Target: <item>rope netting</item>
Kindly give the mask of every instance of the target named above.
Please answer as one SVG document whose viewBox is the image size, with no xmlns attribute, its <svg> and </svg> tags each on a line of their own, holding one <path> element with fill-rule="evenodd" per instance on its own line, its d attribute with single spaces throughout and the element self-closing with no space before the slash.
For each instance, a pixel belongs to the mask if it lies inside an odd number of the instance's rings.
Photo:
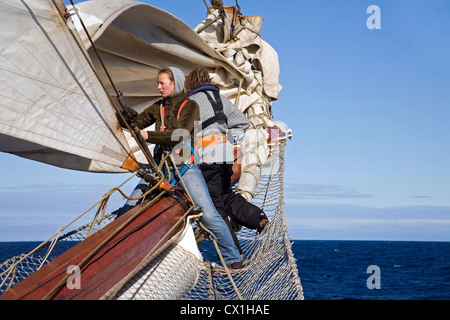
<svg viewBox="0 0 450 320">
<path fill-rule="evenodd" d="M 281 143 L 278 149 L 272 149 L 272 154 L 262 168 L 257 188 L 251 202 L 260 207 L 269 218 L 270 222 L 260 235 L 256 230 L 251 230 L 244 227 L 237 233 L 244 255 L 248 260 L 244 269 L 232 273 L 233 280 L 242 298 L 249 300 L 257 299 L 274 300 L 303 299 L 303 293 L 295 259 L 292 252 L 285 218 L 284 205 L 283 179 L 284 175 L 284 149 L 285 143 Z M 205 263 L 195 287 L 187 294 L 185 298 L 230 299 L 237 299 L 238 297 L 230 280 L 224 272 L 222 267 L 214 263 Z M 211 254 L 213 250 L 207 249 L 208 243 L 201 243 L 199 247 L 205 259 L 211 261 L 213 257 L 208 257 L 207 253 Z"/>
<path fill-rule="evenodd" d="M 303 293 L 295 259 L 292 252 L 285 219 L 283 197 L 284 152 L 285 142 L 281 142 L 278 148 L 272 150 L 272 154 L 261 170 L 260 178 L 252 202 L 263 210 L 270 221 L 262 233 L 242 227 L 237 234 L 243 253 L 246 258 L 245 268 L 235 271 L 223 267 L 211 236 L 197 244 L 203 260 L 179 244 L 173 244 L 166 249 L 154 260 L 142 266 L 136 275 L 111 296 L 104 298 L 115 299 L 190 299 L 194 300 L 217 299 L 241 299 L 252 300 L 257 299 L 274 300 L 303 299 Z M 98 223 L 88 223 L 61 236 L 57 233 L 53 239 L 42 244 L 28 254 L 22 254 L 0 263 L 0 294 L 21 281 L 68 249 L 85 239 L 91 228 L 94 233 L 115 219 L 115 212 L 107 215 Z M 193 222 L 193 228 L 197 228 L 197 222 Z"/>
</svg>

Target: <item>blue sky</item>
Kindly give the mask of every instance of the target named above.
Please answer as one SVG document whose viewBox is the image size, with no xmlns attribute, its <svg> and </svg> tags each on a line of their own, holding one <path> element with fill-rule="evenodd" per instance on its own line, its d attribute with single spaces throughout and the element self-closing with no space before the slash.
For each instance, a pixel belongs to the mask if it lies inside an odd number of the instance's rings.
<svg viewBox="0 0 450 320">
<path fill-rule="evenodd" d="M 261 36 L 276 49 L 280 57 L 282 93 L 273 106 L 275 118 L 288 124 L 295 134 L 286 149 L 285 204 L 289 232 L 292 239 L 432 240 L 450 241 L 450 89 L 450 21 L 446 18 L 450 8 L 450 1 L 380 0 L 360 0 L 272 1 L 240 0 L 239 4 L 244 15 L 260 15 L 265 17 Z M 0 153 L 2 184 L 0 188 L 0 241 L 17 240 L 42 240 L 94 203 L 108 190 L 125 179 L 125 175 L 107 175 L 67 171 Z M 205 17 L 204 1 L 159 1 L 147 1 L 172 13 L 193 27 Z M 381 29 L 367 29 L 366 21 L 372 15 L 365 12 L 370 5 L 377 5 L 381 11 Z M 123 198 L 112 198 L 111 208 L 122 204 Z M 225 5 L 234 5 L 235 1 L 229 0 Z"/>
</svg>

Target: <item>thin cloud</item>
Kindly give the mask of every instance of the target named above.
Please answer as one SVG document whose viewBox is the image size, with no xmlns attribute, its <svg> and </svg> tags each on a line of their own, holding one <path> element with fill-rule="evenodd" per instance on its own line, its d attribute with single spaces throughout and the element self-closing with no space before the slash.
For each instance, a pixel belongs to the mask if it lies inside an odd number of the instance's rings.
<svg viewBox="0 0 450 320">
<path fill-rule="evenodd" d="M 292 239 L 348 240 L 411 240 L 434 241 L 450 241 L 450 206 L 406 206 L 379 208 L 367 206 L 352 205 L 310 204 L 304 204 L 286 203 L 285 207 L 288 230 Z"/>
<path fill-rule="evenodd" d="M 10 214 L 28 213 L 31 215 L 41 214 L 52 217 L 56 214 L 63 214 L 74 213 L 79 214 L 98 202 L 106 192 L 110 190 L 111 186 L 100 184 L 88 184 L 55 183 L 51 184 L 32 184 L 8 187 L 0 187 L 0 223 Z M 112 211 L 123 204 L 126 200 L 116 191 L 111 198 L 108 207 Z M 126 194 L 130 192 L 129 188 L 122 189 Z"/>
<path fill-rule="evenodd" d="M 8 194 L 33 193 L 41 193 L 50 192 L 54 193 L 75 192 L 89 192 L 97 190 L 104 190 L 108 188 L 108 186 L 101 184 L 75 184 L 60 182 L 55 183 L 29 184 L 11 186 L 0 186 L 0 193 Z"/>
<path fill-rule="evenodd" d="M 290 183 L 286 183 L 285 188 L 285 194 L 286 198 L 301 199 L 340 199 L 349 198 L 353 199 L 358 198 L 369 198 L 374 197 L 370 194 L 358 191 L 353 188 L 349 187 L 334 185 L 305 184 Z"/>
</svg>

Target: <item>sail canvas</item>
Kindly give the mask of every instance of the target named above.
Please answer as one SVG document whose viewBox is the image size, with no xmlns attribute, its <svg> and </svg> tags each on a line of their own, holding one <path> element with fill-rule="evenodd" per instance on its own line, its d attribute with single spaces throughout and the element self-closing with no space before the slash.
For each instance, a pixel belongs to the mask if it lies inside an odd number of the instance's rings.
<svg viewBox="0 0 450 320">
<path fill-rule="evenodd" d="M 0 58 L 0 82 L 2 86 L 0 104 L 0 151 L 11 153 L 26 158 L 69 169 L 99 172 L 120 172 L 127 171 L 123 168 L 130 156 L 130 149 L 116 118 L 111 101 L 95 74 L 84 53 L 84 49 L 77 44 L 75 35 L 68 27 L 53 1 L 23 1 L 7 0 L 0 3 L 3 18 L 0 22 L 1 43 Z M 135 164 L 128 169 L 137 169 Z"/>
</svg>

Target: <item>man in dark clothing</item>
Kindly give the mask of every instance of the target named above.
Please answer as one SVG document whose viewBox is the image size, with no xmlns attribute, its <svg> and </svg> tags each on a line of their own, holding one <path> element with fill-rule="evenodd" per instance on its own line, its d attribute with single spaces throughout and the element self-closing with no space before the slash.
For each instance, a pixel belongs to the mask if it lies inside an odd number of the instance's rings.
<svg viewBox="0 0 450 320">
<path fill-rule="evenodd" d="M 232 174 L 233 176 L 232 164 L 201 164 L 200 168 L 204 177 L 212 200 L 218 211 L 226 221 L 228 216 L 231 220 L 231 224 L 241 225 L 250 229 L 256 229 L 260 234 L 268 222 L 267 216 L 264 213 L 259 207 L 249 202 L 239 194 L 236 194 L 232 189 L 230 183 Z"/>
<path fill-rule="evenodd" d="M 240 136 L 250 125 L 248 118 L 229 100 L 220 94 L 218 88 L 210 83 L 210 78 L 206 68 L 200 67 L 191 71 L 185 82 L 185 86 L 189 99 L 197 102 L 199 106 L 202 125 L 197 136 L 196 146 L 200 160 L 200 168 L 204 177 L 212 200 L 216 208 L 232 231 L 231 222 L 253 229 L 257 229 L 260 233 L 269 220 L 261 209 L 247 201 L 241 195 L 234 192 L 231 187 L 232 166 L 234 161 L 233 145 L 229 140 L 228 136 Z M 238 246 L 237 239 L 233 232 L 235 242 Z"/>
</svg>

